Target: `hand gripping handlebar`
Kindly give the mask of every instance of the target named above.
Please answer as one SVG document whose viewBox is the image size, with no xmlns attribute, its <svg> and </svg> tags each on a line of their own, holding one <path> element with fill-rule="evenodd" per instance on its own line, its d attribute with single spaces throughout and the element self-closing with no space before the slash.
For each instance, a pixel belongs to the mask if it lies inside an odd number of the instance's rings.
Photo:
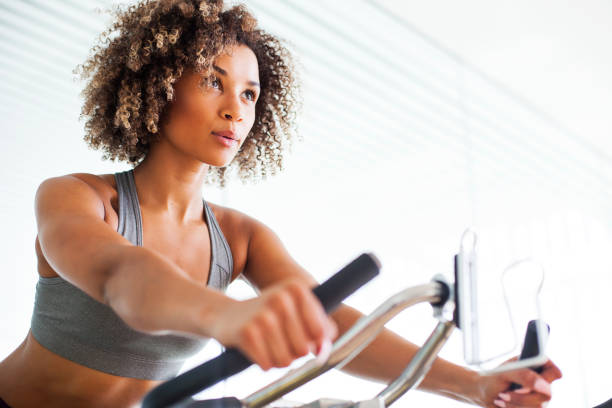
<svg viewBox="0 0 612 408">
<path fill-rule="evenodd" d="M 242 371 L 254 364 L 238 350 L 232 348 L 227 350 L 217 357 L 194 368 L 158 386 L 146 395 L 142 404 L 142 408 L 160 408 L 167 407 Z M 377 275 L 380 269 L 380 263 L 374 255 L 364 253 L 350 263 L 322 284 L 313 289 L 313 294 L 317 297 L 328 314 L 338 307 L 343 300 Z"/>
</svg>

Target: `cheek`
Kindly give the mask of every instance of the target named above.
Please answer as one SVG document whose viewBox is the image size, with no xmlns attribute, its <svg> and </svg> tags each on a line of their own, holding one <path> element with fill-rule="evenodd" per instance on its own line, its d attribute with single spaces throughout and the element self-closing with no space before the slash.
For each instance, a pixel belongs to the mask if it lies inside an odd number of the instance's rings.
<svg viewBox="0 0 612 408">
<path fill-rule="evenodd" d="M 183 125 L 191 127 L 198 126 L 208 126 L 213 119 L 214 113 L 214 107 L 203 98 L 192 98 L 185 102 L 180 108 L 176 110 L 176 117 Z"/>
<path fill-rule="evenodd" d="M 208 132 L 210 127 L 211 120 L 207 115 L 207 110 L 202 108 L 201 106 L 184 104 L 180 105 L 177 104 L 169 111 L 165 121 L 164 129 L 171 138 L 185 139 L 186 138 L 196 137 L 204 132 Z"/>
<path fill-rule="evenodd" d="M 248 129 L 250 130 L 254 124 L 257 118 L 257 116 L 254 108 L 253 110 L 249 111 L 249 113 L 247 119 Z"/>
<path fill-rule="evenodd" d="M 200 95 L 195 95 L 184 100 L 184 113 L 187 115 L 192 115 L 196 117 L 207 114 L 210 109 L 211 104 L 206 98 Z"/>
</svg>

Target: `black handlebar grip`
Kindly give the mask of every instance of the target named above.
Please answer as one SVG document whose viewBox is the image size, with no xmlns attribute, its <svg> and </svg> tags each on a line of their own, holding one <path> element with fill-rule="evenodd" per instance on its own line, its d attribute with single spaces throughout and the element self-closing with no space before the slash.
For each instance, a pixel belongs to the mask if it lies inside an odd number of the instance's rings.
<svg viewBox="0 0 612 408">
<path fill-rule="evenodd" d="M 323 283 L 313 289 L 313 293 L 320 301 L 326 313 L 330 313 L 336 309 L 341 303 L 345 299 L 372 279 L 378 275 L 381 266 L 379 260 L 371 253 L 364 253 L 350 263 Z"/>
<path fill-rule="evenodd" d="M 230 348 L 215 358 L 204 363 L 158 386 L 146 395 L 142 404 L 142 408 L 158 408 L 167 407 L 236 374 L 251 366 L 252 362 L 237 349 Z M 326 281 L 313 289 L 313 294 L 318 298 L 326 312 L 329 313 L 339 306 L 343 300 L 373 278 L 378 275 L 380 268 L 380 263 L 374 255 L 364 253 L 358 257 Z"/>
<path fill-rule="evenodd" d="M 521 360 L 536 356 L 540 353 L 537 332 L 537 325 L 536 320 L 529 321 L 525 336 L 523 347 L 519 359 Z M 522 388 L 521 384 L 512 383 L 508 390 L 513 391 Z M 542 372 L 543 368 L 542 366 L 533 368 L 531 369 L 539 374 Z M 550 332 L 550 328 L 548 324 L 544 323 L 549 333 Z"/>
</svg>

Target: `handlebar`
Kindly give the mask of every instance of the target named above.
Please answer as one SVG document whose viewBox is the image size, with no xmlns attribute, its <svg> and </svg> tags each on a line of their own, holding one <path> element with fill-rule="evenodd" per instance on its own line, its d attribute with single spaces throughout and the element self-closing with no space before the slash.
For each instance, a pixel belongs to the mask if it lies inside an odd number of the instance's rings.
<svg viewBox="0 0 612 408">
<path fill-rule="evenodd" d="M 217 357 L 194 368 L 158 386 L 146 395 L 142 404 L 142 408 L 160 408 L 167 407 L 184 399 L 246 369 L 253 363 L 237 349 L 230 348 Z M 313 293 L 320 301 L 326 313 L 330 313 L 341 304 L 343 300 L 373 278 L 378 275 L 380 268 L 380 262 L 374 255 L 364 253 L 358 257 L 322 284 L 313 289 Z"/>
<path fill-rule="evenodd" d="M 538 339 L 537 328 L 537 323 L 535 320 L 531 320 L 528 324 L 526 332 L 522 350 L 520 355 L 519 360 L 522 360 L 536 356 L 540 353 L 539 343 Z M 513 382 L 508 390 L 513 391 L 523 387 L 519 384 Z M 543 370 L 543 366 L 536 366 L 531 369 L 540 374 Z M 550 332 L 550 326 L 544 323 L 546 328 L 547 332 Z"/>
<path fill-rule="evenodd" d="M 408 307 L 423 302 L 437 303 L 448 301 L 449 288 L 444 282 L 434 281 L 429 283 L 406 289 L 391 297 L 378 307 L 370 314 L 360 319 L 334 343 L 332 350 L 327 360 L 322 362 L 315 359 L 306 362 L 303 366 L 291 371 L 281 378 L 247 397 L 241 402 L 243 407 L 250 408 L 260 408 L 284 395 L 314 378 L 335 367 L 340 368 L 349 362 L 374 340 L 384 327 L 386 323 Z M 443 343 L 440 338 L 435 341 L 441 343 L 440 348 Z M 455 327 L 452 323 L 448 327 Z M 419 365 L 423 363 L 419 359 Z"/>
</svg>

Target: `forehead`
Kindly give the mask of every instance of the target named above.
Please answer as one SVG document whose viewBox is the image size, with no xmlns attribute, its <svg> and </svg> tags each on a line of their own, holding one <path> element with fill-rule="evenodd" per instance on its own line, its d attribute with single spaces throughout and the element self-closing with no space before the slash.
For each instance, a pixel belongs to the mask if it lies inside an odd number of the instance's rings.
<svg viewBox="0 0 612 408">
<path fill-rule="evenodd" d="M 227 72 L 227 75 L 238 79 L 252 80 L 257 81 L 259 77 L 258 61 L 253 51 L 245 45 L 239 45 L 229 48 L 227 52 L 216 57 L 213 64 Z"/>
</svg>

